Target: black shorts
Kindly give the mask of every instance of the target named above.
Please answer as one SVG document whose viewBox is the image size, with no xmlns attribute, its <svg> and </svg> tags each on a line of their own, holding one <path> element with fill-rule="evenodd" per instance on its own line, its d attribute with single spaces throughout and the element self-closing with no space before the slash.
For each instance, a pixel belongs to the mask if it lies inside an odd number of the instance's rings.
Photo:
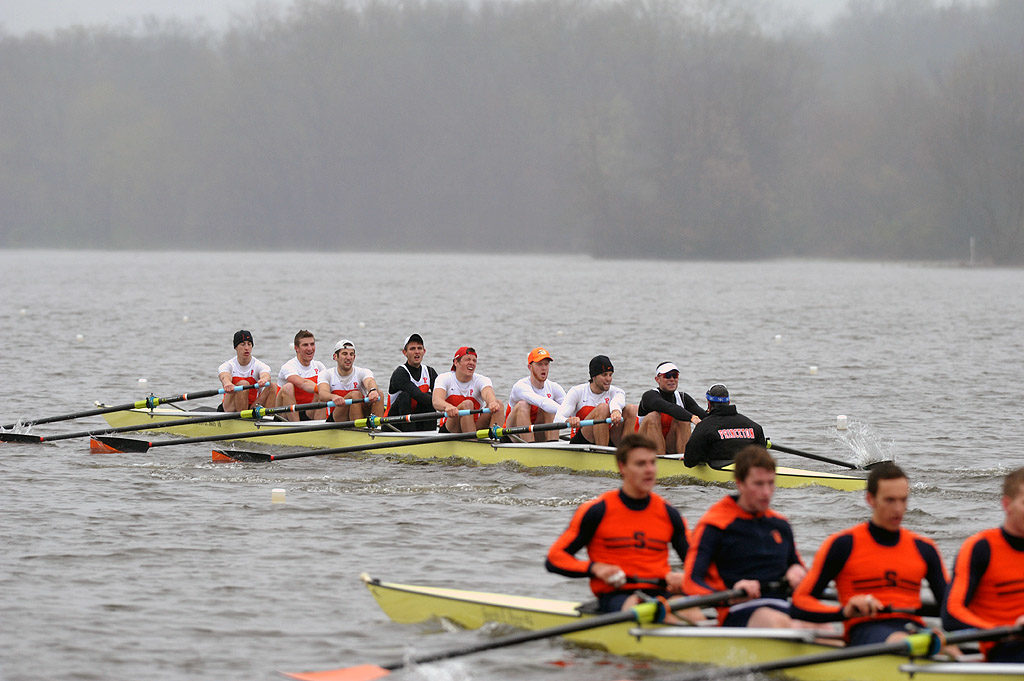
<svg viewBox="0 0 1024 681">
<path fill-rule="evenodd" d="M 570 440 L 570 444 L 589 445 L 593 445 L 594 443 L 588 440 L 582 433 L 582 429 L 578 429 L 572 436 Z"/>
<path fill-rule="evenodd" d="M 722 623 L 722 626 L 739 627 L 747 626 L 749 620 L 756 610 L 762 607 L 767 607 L 789 615 L 790 611 L 790 604 L 783 599 L 767 597 L 749 600 L 731 607 Z"/>
<path fill-rule="evenodd" d="M 849 646 L 865 645 L 885 642 L 889 635 L 896 632 L 909 633 L 906 625 L 921 626 L 913 620 L 905 618 L 886 618 L 860 623 L 851 627 L 848 633 L 847 640 Z"/>
<path fill-rule="evenodd" d="M 657 598 L 659 597 L 668 598 L 670 594 L 667 591 L 658 589 L 636 589 L 617 591 L 598 595 L 598 608 L 600 612 L 615 612 L 621 610 L 625 600 L 634 594 L 641 593 Z"/>
</svg>

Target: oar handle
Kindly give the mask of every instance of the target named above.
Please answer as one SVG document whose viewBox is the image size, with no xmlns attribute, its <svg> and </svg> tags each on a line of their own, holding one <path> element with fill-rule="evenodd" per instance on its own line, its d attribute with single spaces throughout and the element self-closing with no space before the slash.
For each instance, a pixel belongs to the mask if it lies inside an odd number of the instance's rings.
<svg viewBox="0 0 1024 681">
<path fill-rule="evenodd" d="M 824 456 L 801 451 L 780 445 L 768 440 L 767 445 L 767 449 L 774 449 L 778 451 L 828 463 L 855 470 L 859 469 L 859 466 L 844 461 L 831 458 Z"/>
</svg>

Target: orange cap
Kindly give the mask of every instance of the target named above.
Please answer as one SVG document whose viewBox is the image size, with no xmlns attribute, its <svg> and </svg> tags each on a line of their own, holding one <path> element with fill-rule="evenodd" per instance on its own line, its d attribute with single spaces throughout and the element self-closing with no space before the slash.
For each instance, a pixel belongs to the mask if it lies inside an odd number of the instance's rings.
<svg viewBox="0 0 1024 681">
<path fill-rule="evenodd" d="M 536 347 L 528 354 L 528 364 L 541 361 L 546 359 L 553 361 L 553 359 L 548 351 L 542 347 Z"/>
</svg>

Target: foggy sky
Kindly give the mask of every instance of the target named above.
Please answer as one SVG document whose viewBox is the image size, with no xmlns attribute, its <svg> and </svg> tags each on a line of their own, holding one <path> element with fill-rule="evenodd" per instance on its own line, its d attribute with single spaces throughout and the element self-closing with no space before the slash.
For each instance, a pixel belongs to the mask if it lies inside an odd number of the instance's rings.
<svg viewBox="0 0 1024 681">
<path fill-rule="evenodd" d="M 249 14 L 255 6 L 281 9 L 291 4 L 291 0 L 4 0 L 0 5 L 0 25 L 6 32 L 17 35 L 32 31 L 46 32 L 75 25 L 91 25 L 104 24 L 120 26 L 151 15 L 161 19 L 179 19 L 190 23 L 198 20 L 214 29 L 224 28 L 230 23 L 232 16 Z M 848 0 L 762 0 L 770 20 L 788 23 L 798 19 L 817 25 L 824 24 L 842 10 Z"/>
</svg>

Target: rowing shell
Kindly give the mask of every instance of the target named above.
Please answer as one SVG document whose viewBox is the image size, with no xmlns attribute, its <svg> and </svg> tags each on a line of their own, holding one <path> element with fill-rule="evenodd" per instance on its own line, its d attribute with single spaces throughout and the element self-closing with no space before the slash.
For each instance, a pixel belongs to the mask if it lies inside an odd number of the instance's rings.
<svg viewBox="0 0 1024 681">
<path fill-rule="evenodd" d="M 268 445 L 284 445 L 308 448 L 327 448 L 348 447 L 375 442 L 395 442 L 395 453 L 426 459 L 442 459 L 459 458 L 482 464 L 514 463 L 527 468 L 558 468 L 587 473 L 617 474 L 618 470 L 614 455 L 614 448 L 591 445 L 573 445 L 563 441 L 540 443 L 500 443 L 489 441 L 452 441 L 402 447 L 396 446 L 434 433 L 430 431 L 407 433 L 359 429 L 334 429 L 296 433 L 288 432 L 299 425 L 307 426 L 314 422 L 295 423 L 268 419 L 261 421 L 231 419 L 169 427 L 158 430 L 188 437 L 196 437 L 236 433 L 240 441 L 253 431 L 280 430 L 281 435 L 253 439 Z M 841 490 L 862 490 L 865 486 L 865 478 L 841 473 L 820 472 L 779 466 L 776 473 L 776 487 L 796 487 L 817 484 Z M 658 457 L 658 479 L 687 478 L 706 482 L 727 483 L 733 480 L 731 465 L 718 469 L 703 464 L 692 468 L 685 467 L 680 454 Z M 195 417 L 209 416 L 211 412 L 159 408 L 152 410 L 142 409 L 110 413 L 103 416 L 112 427 L 132 426 Z"/>
<path fill-rule="evenodd" d="M 736 666 L 766 662 L 795 656 L 834 651 L 834 647 L 813 642 L 814 631 L 706 626 L 686 627 L 653 625 L 641 628 L 628 622 L 568 634 L 565 638 L 585 647 L 597 647 L 617 655 L 645 657 L 674 662 Z M 442 617 L 465 628 L 479 628 L 490 621 L 530 630 L 559 626 L 589 616 L 580 612 L 581 603 L 559 600 L 383 582 L 364 574 L 363 581 L 383 611 L 395 622 L 412 623 Z M 910 678 L 927 681 L 1020 681 L 1024 676 L 1024 665 L 949 663 L 940 664 L 924 660 L 909 661 L 905 656 L 882 655 L 790 669 L 785 674 L 808 681 L 906 681 Z"/>
</svg>

